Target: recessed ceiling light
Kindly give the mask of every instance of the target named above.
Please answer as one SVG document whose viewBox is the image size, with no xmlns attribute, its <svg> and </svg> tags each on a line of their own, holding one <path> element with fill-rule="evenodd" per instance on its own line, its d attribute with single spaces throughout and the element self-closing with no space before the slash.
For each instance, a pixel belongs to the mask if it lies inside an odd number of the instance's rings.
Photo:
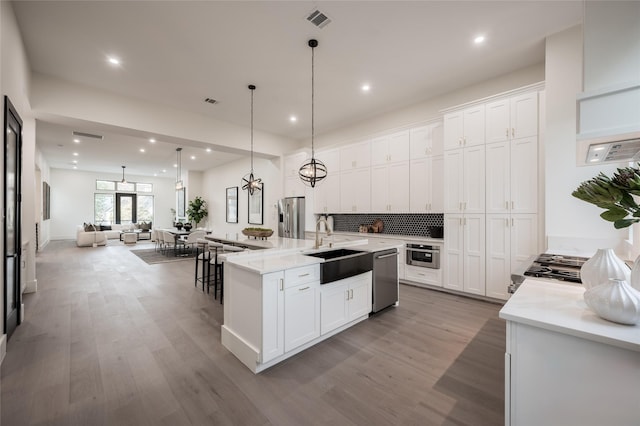
<svg viewBox="0 0 640 426">
<path fill-rule="evenodd" d="M 195 154 L 194 156 L 193 154 L 190 158 L 192 159 L 190 160 L 195 160 L 196 158 Z"/>
<path fill-rule="evenodd" d="M 173 164 L 173 167 L 176 168 L 177 168 L 178 165 L 177 164 Z"/>
<path fill-rule="evenodd" d="M 121 63 L 119 59 L 115 57 L 108 57 L 108 62 L 112 65 L 120 65 L 120 63 Z"/>
<path fill-rule="evenodd" d="M 485 36 L 483 35 L 477 35 L 473 40 L 474 43 L 476 44 L 480 44 L 484 42 L 485 40 Z"/>
<path fill-rule="evenodd" d="M 153 173 L 155 174 L 152 176 L 157 177 L 157 173 Z"/>
<path fill-rule="evenodd" d="M 206 148 L 206 152 L 208 153 L 212 152 L 211 148 Z"/>
<path fill-rule="evenodd" d="M 77 160 L 73 160 L 72 162 L 73 164 L 77 164 Z"/>
<path fill-rule="evenodd" d="M 597 158 L 593 158 L 589 161 L 592 162 L 596 162 L 600 161 L 600 158 L 599 158 L 595 157 Z"/>
<path fill-rule="evenodd" d="M 76 168 L 77 170 L 77 166 L 73 166 L 74 171 Z"/>
<path fill-rule="evenodd" d="M 364 92 L 369 92 L 371 87 L 370 86 L 369 84 L 364 84 L 361 86 L 361 90 Z"/>
<path fill-rule="evenodd" d="M 289 119 L 291 122 L 295 122 L 293 123 L 297 122 L 297 117 L 292 115 L 292 117 L 291 115 Z"/>
<path fill-rule="evenodd" d="M 76 143 L 80 143 L 80 141 L 81 140 L 77 139 L 72 140 Z"/>
<path fill-rule="evenodd" d="M 143 152 L 144 154 L 145 150 L 144 148 L 140 148 L 139 150 L 142 154 Z"/>
<path fill-rule="evenodd" d="M 167 171 L 168 170 L 164 169 L 163 168 L 162 173 L 166 173 Z"/>
<path fill-rule="evenodd" d="M 78 156 L 79 155 L 76 151 L 75 153 L 74 151 L 73 156 Z"/>
<path fill-rule="evenodd" d="M 149 140 L 150 143 L 154 143 L 157 141 L 153 138 L 152 138 L 150 139 Z"/>
</svg>

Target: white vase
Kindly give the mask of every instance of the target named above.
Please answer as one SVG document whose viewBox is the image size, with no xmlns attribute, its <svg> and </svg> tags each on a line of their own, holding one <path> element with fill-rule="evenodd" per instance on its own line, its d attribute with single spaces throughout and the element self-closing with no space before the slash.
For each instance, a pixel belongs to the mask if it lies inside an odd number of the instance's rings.
<svg viewBox="0 0 640 426">
<path fill-rule="evenodd" d="M 617 279 L 610 279 L 609 281 L 592 288 L 584 292 L 584 299 L 587 305 L 600 317 L 613 322 L 632 325 L 636 324 L 640 319 L 640 293 L 629 285 L 626 281 Z"/>
<path fill-rule="evenodd" d="M 627 265 L 619 258 L 615 254 L 613 249 L 598 249 L 596 253 L 581 267 L 580 274 L 582 283 L 585 289 L 588 290 L 602 283 L 607 283 L 608 279 L 613 278 L 627 281 L 627 283 L 631 282 L 631 271 Z"/>
<path fill-rule="evenodd" d="M 631 275 L 629 283 L 633 288 L 639 291 L 640 291 L 640 256 L 637 257 L 635 261 L 633 267 L 631 271 Z"/>
</svg>

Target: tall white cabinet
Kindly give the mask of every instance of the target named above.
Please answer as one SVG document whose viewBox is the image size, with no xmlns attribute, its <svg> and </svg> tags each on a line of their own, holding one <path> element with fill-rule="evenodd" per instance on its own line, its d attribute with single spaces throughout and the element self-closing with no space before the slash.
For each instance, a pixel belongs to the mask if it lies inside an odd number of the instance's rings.
<svg viewBox="0 0 640 426">
<path fill-rule="evenodd" d="M 410 202 L 409 211 L 413 213 L 442 213 L 444 209 L 444 181 L 443 130 L 442 122 L 411 129 L 410 134 L 410 144 L 409 185 Z"/>
<path fill-rule="evenodd" d="M 538 91 L 531 91 L 494 100 L 480 105 L 446 113 L 444 123 L 445 144 L 444 161 L 445 190 L 444 203 L 445 218 L 444 287 L 499 299 L 507 299 L 511 272 L 518 264 L 539 251 L 538 230 Z"/>
</svg>

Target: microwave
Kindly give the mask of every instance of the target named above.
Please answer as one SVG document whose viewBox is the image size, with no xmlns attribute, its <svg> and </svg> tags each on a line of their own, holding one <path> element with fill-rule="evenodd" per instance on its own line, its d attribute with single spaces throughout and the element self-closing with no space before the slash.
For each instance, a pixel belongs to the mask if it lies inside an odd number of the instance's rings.
<svg viewBox="0 0 640 426">
<path fill-rule="evenodd" d="M 440 269 L 440 247 L 435 245 L 411 244 L 406 244 L 406 264 L 421 267 L 436 269 Z"/>
</svg>

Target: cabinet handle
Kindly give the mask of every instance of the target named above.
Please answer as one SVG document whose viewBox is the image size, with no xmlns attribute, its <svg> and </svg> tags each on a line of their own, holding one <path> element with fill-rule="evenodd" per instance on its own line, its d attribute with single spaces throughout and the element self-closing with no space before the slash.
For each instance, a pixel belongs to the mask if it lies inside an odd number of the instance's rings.
<svg viewBox="0 0 640 426">
<path fill-rule="evenodd" d="M 509 202 L 507 201 L 505 201 L 505 209 L 508 210 L 509 208 Z"/>
<path fill-rule="evenodd" d="M 508 227 L 509 225 L 509 219 L 507 218 L 505 218 L 505 226 Z"/>
<path fill-rule="evenodd" d="M 300 287 L 299 291 L 303 291 L 309 289 L 310 288 L 308 285 L 307 287 L 301 288 Z"/>
<path fill-rule="evenodd" d="M 459 221 L 459 225 L 462 226 L 462 218 L 460 218 Z"/>
<path fill-rule="evenodd" d="M 467 202 L 464 202 L 464 209 L 466 212 L 467 206 Z"/>
<path fill-rule="evenodd" d="M 511 209 L 513 210 L 515 208 L 514 205 L 514 201 L 511 201 Z"/>
<path fill-rule="evenodd" d="M 348 301 L 350 298 L 349 294 L 349 290 L 347 290 L 345 291 L 346 295 L 346 300 Z"/>
<path fill-rule="evenodd" d="M 462 202 L 460 202 L 459 205 L 459 211 L 462 211 Z"/>
<path fill-rule="evenodd" d="M 466 145 L 466 137 L 463 137 L 463 145 L 467 146 Z"/>
<path fill-rule="evenodd" d="M 511 218 L 511 225 L 513 228 L 514 224 L 514 218 Z"/>
<path fill-rule="evenodd" d="M 298 275 L 299 279 L 300 278 L 311 275 L 308 273 L 304 273 L 306 274 Z"/>
<path fill-rule="evenodd" d="M 349 290 L 350 292 L 350 298 L 353 299 L 353 289 Z"/>
<path fill-rule="evenodd" d="M 284 289 L 284 281 L 281 277 L 281 279 L 279 279 L 280 283 L 280 291 L 283 291 Z"/>
<path fill-rule="evenodd" d="M 508 139 L 509 135 L 509 130 L 510 129 L 506 128 L 506 136 Z"/>
<path fill-rule="evenodd" d="M 515 137 L 515 128 L 512 128 L 512 137 L 516 138 Z"/>
<path fill-rule="evenodd" d="M 467 223 L 466 218 L 463 218 L 463 224 L 465 227 Z"/>
</svg>

